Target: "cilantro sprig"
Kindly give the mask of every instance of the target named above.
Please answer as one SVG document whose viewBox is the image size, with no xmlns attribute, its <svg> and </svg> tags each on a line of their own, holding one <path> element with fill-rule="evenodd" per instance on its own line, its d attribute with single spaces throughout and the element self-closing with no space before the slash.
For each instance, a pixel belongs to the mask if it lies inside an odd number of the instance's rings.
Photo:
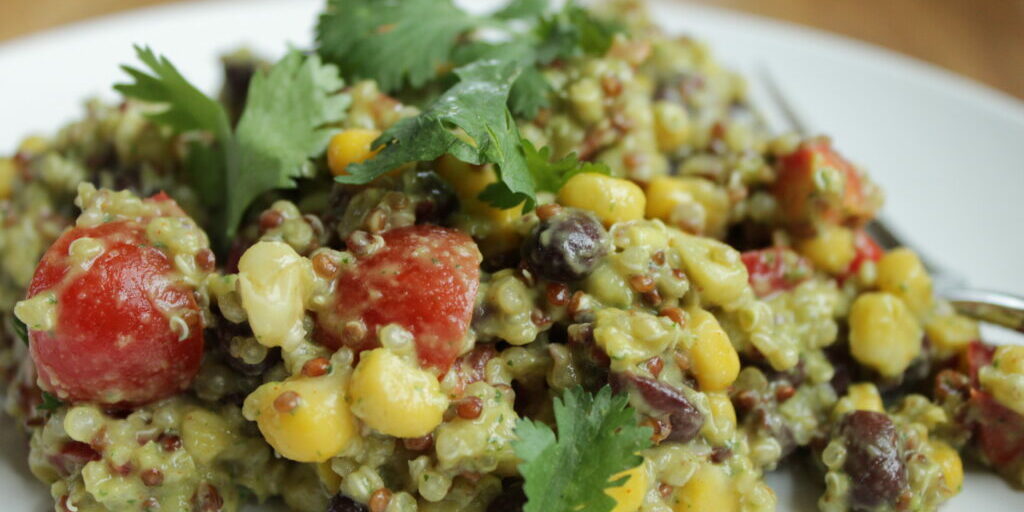
<svg viewBox="0 0 1024 512">
<path fill-rule="evenodd" d="M 556 191 L 566 177 L 578 172 L 602 171 L 603 167 L 580 163 L 575 157 L 550 162 L 550 150 L 542 154 L 522 141 L 512 114 L 531 119 L 540 109 L 549 105 L 552 88 L 538 68 L 555 60 L 606 52 L 616 29 L 591 17 L 585 10 L 570 2 L 560 11 L 550 14 L 547 0 L 516 0 L 492 16 L 475 17 L 457 9 L 450 0 L 410 0 L 402 4 L 394 0 L 331 0 L 317 27 L 319 51 L 327 60 L 338 63 L 350 79 L 373 78 L 388 92 L 407 84 L 417 88 L 444 75 L 439 71 L 449 62 L 458 81 L 416 117 L 400 121 L 374 142 L 374 147 L 383 149 L 374 159 L 348 167 L 348 175 L 336 178 L 340 183 L 365 184 L 392 169 L 411 162 L 429 161 L 447 153 L 471 164 L 495 164 L 499 180 L 483 192 L 480 198 L 503 209 L 521 204 L 529 211 L 536 203 L 536 193 L 542 190 Z M 504 39 L 498 42 L 474 40 L 471 33 L 482 26 L 503 31 Z"/>
<path fill-rule="evenodd" d="M 636 411 L 627 405 L 628 400 L 625 395 L 613 395 L 610 388 L 605 386 L 595 396 L 578 388 L 566 391 L 561 399 L 555 399 L 554 406 L 557 434 L 546 424 L 526 419 L 519 420 L 516 430 L 518 440 L 514 446 L 516 454 L 523 461 L 518 469 L 524 480 L 524 490 L 528 499 L 523 512 L 610 512 L 617 503 L 603 490 L 625 484 L 626 477 L 610 480 L 615 475 L 640 464 L 643 458 L 637 453 L 650 446 L 651 428 L 637 426 Z"/>
<path fill-rule="evenodd" d="M 502 184 L 510 194 L 532 195 L 535 186 L 526 165 L 516 124 L 505 105 L 512 84 L 519 73 L 519 67 L 513 62 L 492 59 L 477 61 L 454 71 L 460 80 L 418 116 L 401 120 L 381 135 L 373 145 L 384 147 L 380 154 L 365 162 L 349 166 L 345 175 L 336 178 L 340 183 L 359 184 L 367 183 L 388 171 L 409 162 L 429 161 L 448 153 L 463 161 L 475 164 L 493 163 L 497 165 Z M 460 129 L 464 136 L 455 132 L 453 128 Z"/>
<path fill-rule="evenodd" d="M 290 52 L 270 69 L 255 75 L 250 85 L 247 103 L 237 126 L 232 130 L 225 107 L 206 95 L 185 79 L 169 60 L 144 47 L 136 47 L 138 58 L 148 71 L 129 66 L 122 66 L 134 82 L 114 85 L 124 96 L 166 106 L 163 110 L 149 114 L 150 118 L 179 134 L 198 132 L 212 137 L 212 144 L 197 140 L 191 144 L 187 167 L 190 180 L 211 214 L 214 234 L 223 246 L 230 240 L 247 208 L 255 198 L 270 190 L 296 187 L 295 179 L 309 174 L 309 159 L 324 151 L 331 131 L 328 126 L 341 120 L 348 105 L 348 97 L 337 93 L 344 86 L 335 66 L 322 63 L 318 55 L 306 56 L 296 51 Z"/>
<path fill-rule="evenodd" d="M 557 193 L 566 182 L 575 175 L 583 173 L 590 173 L 609 174 L 610 170 L 605 164 L 592 162 L 581 162 L 574 152 L 558 160 L 552 160 L 551 149 L 545 146 L 539 150 L 528 140 L 522 139 L 522 147 L 526 162 L 535 190 Z M 499 182 L 492 184 L 485 188 L 480 197 L 491 204 L 500 208 L 510 208 L 519 204 L 524 198 L 517 194 L 509 194 L 504 183 Z M 532 207 L 532 203 L 528 200 L 528 207 Z"/>
<path fill-rule="evenodd" d="M 478 16 L 461 11 L 449 0 L 330 0 L 317 26 L 318 54 L 308 56 L 294 50 L 268 70 L 254 76 L 241 118 L 233 130 L 225 108 L 190 83 L 169 60 L 144 47 L 136 48 L 142 67 L 123 66 L 132 81 L 114 86 L 125 96 L 166 106 L 148 116 L 178 134 L 201 134 L 189 139 L 187 174 L 207 210 L 211 235 L 222 249 L 229 243 L 250 204 L 268 191 L 296 187 L 296 179 L 312 175 L 311 159 L 324 152 L 332 127 L 342 119 L 348 104 L 339 68 L 351 79 L 372 78 L 386 91 L 426 85 L 456 82 L 414 118 L 399 121 L 373 143 L 383 151 L 369 161 L 349 166 L 349 174 L 336 179 L 342 183 L 363 184 L 392 169 L 409 163 L 429 161 L 447 153 L 472 164 L 494 164 L 499 180 L 484 191 L 481 197 L 495 206 L 533 208 L 538 191 L 555 191 L 575 172 L 607 171 L 600 166 L 582 163 L 572 156 L 551 162 L 550 150 L 538 150 L 521 139 L 513 114 L 529 118 L 549 104 L 552 88 L 538 68 L 557 59 L 605 52 L 615 30 L 571 3 L 556 12 L 550 12 L 549 0 L 514 0 L 495 14 Z M 506 36 L 498 42 L 483 42 L 473 35 L 481 28 L 495 29 Z"/>
</svg>

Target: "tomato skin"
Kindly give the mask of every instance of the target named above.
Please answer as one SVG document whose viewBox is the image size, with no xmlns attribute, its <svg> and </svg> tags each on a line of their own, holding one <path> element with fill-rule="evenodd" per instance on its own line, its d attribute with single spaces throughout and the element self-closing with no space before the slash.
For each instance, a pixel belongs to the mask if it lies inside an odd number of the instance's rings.
<svg viewBox="0 0 1024 512">
<path fill-rule="evenodd" d="M 30 330 L 30 348 L 43 388 L 65 401 L 98 403 L 110 405 L 139 405 L 170 396 L 186 388 L 198 371 L 203 351 L 203 327 L 199 308 L 190 290 L 173 279 L 173 266 L 167 255 L 150 244 L 142 224 L 135 221 L 115 221 L 88 228 L 76 227 L 64 233 L 45 253 L 29 287 L 28 298 L 49 291 L 55 293 L 57 312 L 55 328 L 51 331 Z M 85 268 L 73 268 L 68 256 L 70 243 L 85 236 L 102 241 L 106 249 Z M 189 328 L 189 336 L 180 342 L 169 321 L 169 314 L 179 315 Z"/>
<path fill-rule="evenodd" d="M 469 328 L 480 278 L 479 264 L 482 258 L 476 245 L 469 236 L 456 230 L 430 225 L 420 225 L 394 229 L 383 234 L 384 247 L 350 266 L 343 268 L 336 283 L 337 301 L 332 312 L 318 316 L 322 333 L 320 341 L 335 348 L 343 344 L 359 351 L 378 346 L 377 329 L 390 324 L 398 324 L 413 334 L 420 362 L 444 371 L 454 362 L 461 349 L 460 345 Z M 344 334 L 344 326 L 351 321 L 361 321 L 366 328 L 365 336 L 356 340 Z"/>
<path fill-rule="evenodd" d="M 974 431 L 979 448 L 990 464 L 997 469 L 1007 467 L 1024 457 L 1024 417 L 1001 404 L 992 395 L 974 388 L 971 393 L 970 402 L 975 423 Z"/>
<path fill-rule="evenodd" d="M 965 351 L 961 355 L 961 366 L 965 372 L 970 377 L 972 387 L 976 388 L 980 388 L 979 373 L 982 367 L 991 365 L 994 358 L 996 346 L 988 345 L 981 341 L 975 340 L 970 343 Z"/>
<path fill-rule="evenodd" d="M 859 229 L 854 232 L 854 243 L 855 255 L 848 268 L 844 273 L 838 276 L 838 280 L 840 284 L 857 274 L 862 266 L 869 261 L 877 263 L 885 254 L 885 250 L 863 229 Z"/>
<path fill-rule="evenodd" d="M 1024 416 L 1005 406 L 989 393 L 980 389 L 979 374 L 980 369 L 992 364 L 996 347 L 979 341 L 972 341 L 961 355 L 960 365 L 962 370 L 970 379 L 970 385 L 966 416 L 963 420 L 973 434 L 972 440 L 990 465 L 997 469 L 1011 468 L 1024 458 Z"/>
<path fill-rule="evenodd" d="M 847 274 L 855 274 L 866 261 L 877 262 L 883 257 L 885 252 L 877 242 L 864 230 L 860 229 L 855 232 L 854 237 L 855 257 L 851 263 Z"/>
<path fill-rule="evenodd" d="M 748 271 L 749 281 L 757 297 L 765 297 L 781 291 L 790 290 L 811 277 L 813 272 L 811 264 L 804 258 L 800 256 L 790 249 L 782 247 L 775 247 L 766 249 L 742 252 L 741 258 Z"/>
<path fill-rule="evenodd" d="M 866 200 L 861 176 L 853 165 L 832 148 L 828 139 L 813 139 L 803 143 L 794 152 L 779 158 L 777 166 L 778 177 L 771 190 L 780 204 L 784 220 L 791 225 L 808 226 L 819 220 L 837 224 L 860 224 L 870 219 L 874 213 Z M 844 181 L 841 197 L 828 197 L 818 193 L 815 176 L 819 169 L 829 167 L 839 171 Z"/>
</svg>

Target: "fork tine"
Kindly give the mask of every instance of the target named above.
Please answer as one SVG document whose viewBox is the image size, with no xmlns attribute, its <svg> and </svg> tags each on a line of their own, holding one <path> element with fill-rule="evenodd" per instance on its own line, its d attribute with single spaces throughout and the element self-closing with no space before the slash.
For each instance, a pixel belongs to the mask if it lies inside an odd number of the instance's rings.
<svg viewBox="0 0 1024 512">
<path fill-rule="evenodd" d="M 759 68 L 758 74 L 765 91 L 769 99 L 791 129 L 804 138 L 810 134 L 807 123 L 801 118 L 793 104 L 785 95 L 771 71 L 765 64 Z M 891 226 L 880 217 L 876 217 L 865 228 L 875 241 L 879 243 L 884 249 L 889 250 L 899 247 L 907 247 L 906 243 Z M 937 282 L 937 288 L 944 287 L 961 286 L 965 283 L 965 279 L 959 275 L 938 265 L 931 259 L 919 251 L 915 249 L 924 266 Z"/>
</svg>

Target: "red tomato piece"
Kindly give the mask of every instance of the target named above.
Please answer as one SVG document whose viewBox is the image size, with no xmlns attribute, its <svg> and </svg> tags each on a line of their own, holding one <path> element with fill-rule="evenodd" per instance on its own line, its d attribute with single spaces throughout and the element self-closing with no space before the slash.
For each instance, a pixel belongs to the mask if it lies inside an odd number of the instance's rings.
<svg viewBox="0 0 1024 512">
<path fill-rule="evenodd" d="M 853 165 L 832 148 L 828 139 L 815 139 L 803 143 L 794 152 L 779 159 L 777 167 L 778 176 L 772 191 L 779 202 L 785 220 L 790 224 L 811 225 L 818 219 L 833 223 L 844 224 L 851 221 L 856 224 L 866 221 L 873 216 L 873 208 L 867 204 L 861 176 Z M 843 182 L 841 195 L 836 197 L 821 193 L 818 182 L 823 175 L 819 171 L 829 167 L 839 172 Z"/>
<path fill-rule="evenodd" d="M 859 271 L 863 264 L 869 261 L 877 262 L 883 257 L 885 252 L 864 229 L 859 229 L 854 232 L 854 243 L 855 255 L 848 268 L 838 279 L 840 283 L 853 276 Z"/>
<path fill-rule="evenodd" d="M 855 231 L 854 245 L 855 249 L 855 255 L 854 259 L 851 263 L 848 273 L 853 274 L 859 271 L 860 267 L 867 261 L 877 262 L 883 257 L 885 252 L 871 236 L 865 230 L 862 229 Z"/>
<path fill-rule="evenodd" d="M 55 294 L 57 313 L 55 328 L 50 331 L 30 330 L 31 352 L 43 387 L 63 400 L 94 402 L 111 405 L 139 405 L 173 395 L 186 388 L 198 371 L 203 351 L 203 327 L 199 308 L 190 289 L 174 279 L 173 265 L 165 253 L 150 245 L 142 223 L 134 221 L 116 221 L 89 228 L 74 228 L 64 233 L 45 253 L 30 284 L 28 298 L 47 291 Z M 81 268 L 69 260 L 69 245 L 84 236 L 102 241 L 105 250 L 90 263 Z M 188 328 L 187 338 L 178 339 L 185 329 L 172 327 L 171 317 L 179 317 Z"/>
<path fill-rule="evenodd" d="M 391 230 L 383 233 L 384 247 L 371 255 L 342 270 L 337 282 L 337 300 L 334 311 L 318 317 L 322 329 L 321 341 L 335 347 L 344 344 L 356 350 L 364 350 L 378 345 L 377 328 L 392 324 L 400 325 L 414 335 L 420 363 L 446 371 L 461 351 L 461 344 L 469 328 L 479 283 L 481 255 L 476 245 L 468 235 L 452 229 L 429 225 L 417 225 Z M 358 338 L 344 328 L 351 321 L 361 321 L 366 333 Z"/>
<path fill-rule="evenodd" d="M 988 345 L 980 341 L 976 340 L 971 342 L 968 346 L 967 350 L 962 353 L 962 366 L 971 380 L 972 387 L 976 388 L 980 387 L 979 379 L 978 375 L 981 368 L 992 364 L 994 357 L 996 346 Z"/>
<path fill-rule="evenodd" d="M 1024 417 L 999 403 L 992 395 L 978 390 L 972 390 L 971 398 L 972 410 L 976 421 L 974 429 L 979 448 L 991 465 L 998 469 L 1012 465 L 1024 455 Z"/>
<path fill-rule="evenodd" d="M 757 297 L 765 297 L 781 291 L 790 290 L 810 278 L 813 273 L 811 263 L 788 248 L 777 247 L 767 249 L 742 252 L 741 258 L 748 271 L 749 281 Z"/>
</svg>

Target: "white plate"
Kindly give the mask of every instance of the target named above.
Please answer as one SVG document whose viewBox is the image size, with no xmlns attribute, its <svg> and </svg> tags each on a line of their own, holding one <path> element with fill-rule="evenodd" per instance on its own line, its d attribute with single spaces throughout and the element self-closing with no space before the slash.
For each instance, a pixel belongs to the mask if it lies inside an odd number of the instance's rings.
<svg viewBox="0 0 1024 512">
<path fill-rule="evenodd" d="M 972 284 L 1024 294 L 1024 274 L 1019 267 L 1024 248 L 1020 227 L 1024 218 L 1024 103 L 933 67 L 873 47 L 796 26 L 730 12 L 664 1 L 654 1 L 657 18 L 669 32 L 687 32 L 707 41 L 727 65 L 752 72 L 766 66 L 812 128 L 833 136 L 844 153 L 870 170 L 873 177 L 889 192 L 885 213 L 909 240 L 943 265 L 960 270 Z M 0 153 L 10 150 L 27 132 L 47 133 L 79 115 L 82 98 L 98 94 L 114 99 L 109 85 L 123 78 L 117 65 L 134 62 L 131 43 L 144 43 L 169 56 L 184 74 L 211 91 L 220 83 L 216 55 L 244 43 L 267 55 L 279 55 L 287 45 L 308 46 L 320 0 L 220 0 L 188 3 L 146 9 L 63 28 L 0 45 Z M 23 443 L 7 418 L 0 422 L 0 495 L 6 500 L 1 508 L 10 512 L 36 512 L 50 507 L 45 489 L 26 474 Z M 943 510 L 958 511 L 983 510 L 990 512 L 1020 510 L 1024 496 L 983 471 L 969 471 L 963 492 Z M 779 494 L 779 510 L 813 510 L 818 495 L 817 478 L 793 469 L 771 475 L 770 481 Z"/>
</svg>

